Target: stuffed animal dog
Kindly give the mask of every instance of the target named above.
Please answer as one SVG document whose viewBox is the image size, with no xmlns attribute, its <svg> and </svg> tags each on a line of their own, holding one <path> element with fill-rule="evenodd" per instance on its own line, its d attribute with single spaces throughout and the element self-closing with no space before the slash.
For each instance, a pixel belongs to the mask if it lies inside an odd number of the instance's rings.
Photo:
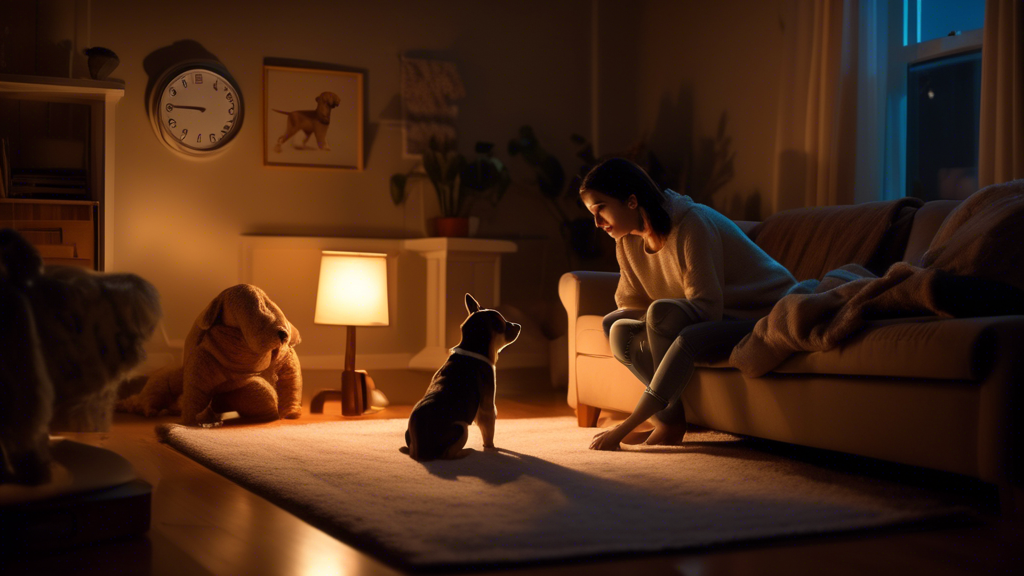
<svg viewBox="0 0 1024 576">
<path fill-rule="evenodd" d="M 521 325 L 506 321 L 500 313 L 491 309 L 483 309 L 470 294 L 466 294 L 465 301 L 469 316 L 461 325 L 462 339 L 445 362 L 434 375 L 423 398 L 415 405 L 411 413 L 405 437 L 410 456 L 417 460 L 448 459 L 457 457 L 467 441 L 469 424 L 475 420 L 481 431 L 484 447 L 492 447 L 496 414 L 495 401 L 495 365 L 499 352 L 517 339 L 521 330 Z"/>
<path fill-rule="evenodd" d="M 326 140 L 326 133 L 329 126 L 332 109 L 340 105 L 341 101 L 338 95 L 332 92 L 324 92 L 315 98 L 317 105 L 316 110 L 284 111 L 276 109 L 271 110 L 287 115 L 287 123 L 285 132 L 277 141 L 274 148 L 275 152 L 280 153 L 282 145 L 300 130 L 304 132 L 306 136 L 301 147 L 305 148 L 311 135 L 315 136 L 318 148 L 326 151 L 330 150 Z"/>
<path fill-rule="evenodd" d="M 134 274 L 101 274 L 74 267 L 44 267 L 38 251 L 12 229 L 0 229 L 0 482 L 39 484 L 50 480 L 49 431 L 108 431 L 120 376 L 144 359 L 143 344 L 155 328 L 160 316 L 159 294 L 151 284 Z"/>
<path fill-rule="evenodd" d="M 184 425 L 220 426 L 223 412 L 235 411 L 243 418 L 266 421 L 282 418 L 297 419 L 301 413 L 302 380 L 299 361 L 293 347 L 301 342 L 298 330 L 290 323 L 277 305 L 258 287 L 240 283 L 223 291 L 200 313 L 186 338 L 183 353 L 183 366 L 159 371 L 147 379 L 142 390 L 118 403 L 118 410 L 150 416 L 180 412 Z"/>
</svg>

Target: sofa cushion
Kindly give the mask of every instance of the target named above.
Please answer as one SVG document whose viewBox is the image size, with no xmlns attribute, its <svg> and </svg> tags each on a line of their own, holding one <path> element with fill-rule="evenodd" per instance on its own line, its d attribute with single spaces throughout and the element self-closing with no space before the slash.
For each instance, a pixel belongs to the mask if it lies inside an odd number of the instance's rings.
<svg viewBox="0 0 1024 576">
<path fill-rule="evenodd" d="M 612 356 L 609 342 L 604 333 L 602 324 L 603 320 L 603 316 L 591 315 L 584 315 L 577 318 L 576 327 L 576 349 L 577 353 L 586 355 L 608 357 Z"/>
<path fill-rule="evenodd" d="M 926 203 L 916 211 L 903 257 L 903 261 L 913 264 L 918 265 L 921 258 L 926 251 L 939 228 L 946 218 L 960 202 L 956 200 L 934 200 Z"/>
<path fill-rule="evenodd" d="M 988 367 L 990 346 L 986 344 L 985 328 L 991 324 L 984 318 L 941 319 L 934 317 L 868 322 L 864 329 L 841 346 L 825 352 L 796 353 L 779 366 L 772 372 L 784 374 L 814 374 L 922 378 L 950 380 L 975 380 L 983 377 Z M 577 319 L 576 349 L 579 354 L 601 357 L 611 357 L 611 350 L 603 331 L 601 316 L 582 316 Z M 698 363 L 698 367 L 731 368 L 727 360 L 711 364 Z"/>
<path fill-rule="evenodd" d="M 975 380 L 983 377 L 988 368 L 990 345 L 986 345 L 987 334 L 983 331 L 989 324 L 986 318 L 941 319 L 936 317 L 913 318 L 868 322 L 863 329 L 839 347 L 826 351 L 794 354 L 772 372 L 787 374 L 822 374 L 876 376 L 958 380 Z"/>
<path fill-rule="evenodd" d="M 855 263 L 863 266 L 873 261 L 875 253 L 882 250 L 877 265 L 885 266 L 884 258 L 891 252 L 902 254 L 902 250 L 888 248 L 892 243 L 904 241 L 894 223 L 911 222 L 910 214 L 924 203 L 919 199 L 907 197 L 896 200 L 869 202 L 853 205 L 826 206 L 793 209 L 771 215 L 748 233 L 759 247 L 790 271 L 798 281 L 821 278 L 827 272 L 846 264 Z"/>
</svg>

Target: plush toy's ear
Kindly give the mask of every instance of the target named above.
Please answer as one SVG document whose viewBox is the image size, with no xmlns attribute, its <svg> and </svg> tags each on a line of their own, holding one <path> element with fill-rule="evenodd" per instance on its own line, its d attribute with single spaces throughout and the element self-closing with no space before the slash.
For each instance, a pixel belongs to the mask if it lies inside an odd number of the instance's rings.
<svg viewBox="0 0 1024 576">
<path fill-rule="evenodd" d="M 215 298 L 209 304 L 198 317 L 196 322 L 199 328 L 203 330 L 208 330 L 215 325 L 222 312 L 224 298 L 222 293 Z"/>
<path fill-rule="evenodd" d="M 465 301 L 467 310 L 470 315 L 476 312 L 481 308 L 479 304 L 468 292 L 465 297 Z"/>
<path fill-rule="evenodd" d="M 301 343 L 301 338 L 298 328 L 289 322 L 288 323 L 290 330 L 289 346 L 293 347 Z"/>
<path fill-rule="evenodd" d="M 18 288 L 24 288 L 43 273 L 43 262 L 36 248 L 26 241 L 19 233 L 12 229 L 0 229 L 0 278 L 8 281 Z"/>
</svg>

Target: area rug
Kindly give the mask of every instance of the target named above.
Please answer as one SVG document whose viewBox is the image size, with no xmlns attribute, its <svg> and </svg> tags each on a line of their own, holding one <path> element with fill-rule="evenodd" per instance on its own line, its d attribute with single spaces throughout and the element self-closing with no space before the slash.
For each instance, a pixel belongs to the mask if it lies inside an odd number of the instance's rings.
<svg viewBox="0 0 1024 576">
<path fill-rule="evenodd" d="M 407 421 L 400 419 L 333 422 L 263 428 L 255 426 L 206 429 L 169 425 L 157 427 L 163 442 L 334 536 L 394 564 L 410 568 L 462 565 L 492 565 L 621 553 L 677 550 L 760 539 L 853 530 L 919 520 L 964 511 L 918 489 L 837 471 L 751 449 L 741 438 L 711 431 L 689 433 L 681 447 L 625 446 L 621 452 L 598 452 L 587 449 L 596 429 L 579 428 L 572 417 L 497 420 L 494 450 L 483 450 L 478 429 L 472 426 L 467 455 L 459 460 L 418 463 L 402 452 Z"/>
</svg>

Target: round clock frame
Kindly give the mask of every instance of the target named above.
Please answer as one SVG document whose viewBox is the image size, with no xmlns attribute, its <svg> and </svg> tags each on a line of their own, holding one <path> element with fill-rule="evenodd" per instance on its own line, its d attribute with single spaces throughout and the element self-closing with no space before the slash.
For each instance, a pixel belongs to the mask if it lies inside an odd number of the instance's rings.
<svg viewBox="0 0 1024 576">
<path fill-rule="evenodd" d="M 241 128 L 244 116 L 244 101 L 235 81 L 225 67 L 216 61 L 199 61 L 183 62 L 166 70 L 157 80 L 149 98 L 148 111 L 151 125 L 159 140 L 174 151 L 193 157 L 209 157 L 221 152 L 234 140 Z"/>
</svg>

